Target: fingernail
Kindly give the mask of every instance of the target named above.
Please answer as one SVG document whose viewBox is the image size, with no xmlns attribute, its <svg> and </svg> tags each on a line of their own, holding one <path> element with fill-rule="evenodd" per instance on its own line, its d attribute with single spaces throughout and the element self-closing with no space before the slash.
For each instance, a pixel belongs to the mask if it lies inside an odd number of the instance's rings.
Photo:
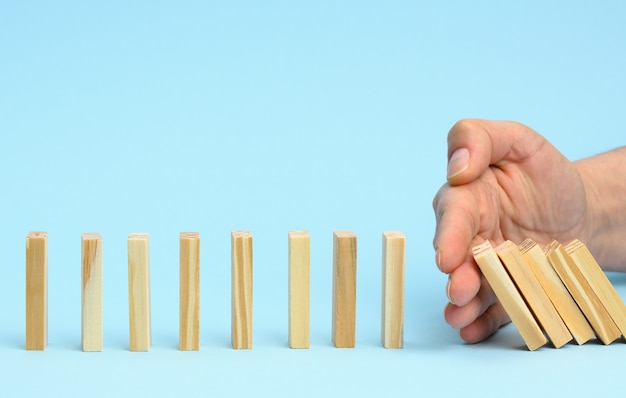
<svg viewBox="0 0 626 398">
<path fill-rule="evenodd" d="M 449 276 L 446 288 L 446 294 L 451 304 L 456 305 L 452 299 L 450 293 L 451 283 L 451 279 Z"/>
<path fill-rule="evenodd" d="M 453 152 L 448 164 L 447 174 L 447 178 L 449 179 L 458 175 L 464 172 L 469 166 L 469 150 L 466 148 L 459 148 Z"/>
<path fill-rule="evenodd" d="M 436 264 L 439 270 L 441 270 L 441 254 L 438 248 L 435 251 L 435 258 Z"/>
</svg>

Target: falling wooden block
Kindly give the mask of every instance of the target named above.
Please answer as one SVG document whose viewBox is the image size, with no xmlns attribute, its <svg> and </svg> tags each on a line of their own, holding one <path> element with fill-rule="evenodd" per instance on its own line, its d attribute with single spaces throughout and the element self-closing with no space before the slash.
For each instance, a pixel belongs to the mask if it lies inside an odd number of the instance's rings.
<svg viewBox="0 0 626 398">
<path fill-rule="evenodd" d="M 555 348 L 559 348 L 573 339 L 571 334 L 546 293 L 532 271 L 528 266 L 517 245 L 510 241 L 506 241 L 495 249 L 503 264 L 528 305 L 531 311 L 553 344 Z"/>
<path fill-rule="evenodd" d="M 335 231 L 333 237 L 333 273 L 332 322 L 332 340 L 336 348 L 355 348 L 356 319 L 356 277 L 357 255 L 357 236 L 351 231 Z"/>
<path fill-rule="evenodd" d="M 391 348 L 398 349 L 403 347 L 404 298 L 405 249 L 405 238 L 402 232 L 383 232 L 382 279 L 383 279 L 382 288 L 382 343 L 384 348 Z"/>
<path fill-rule="evenodd" d="M 81 339 L 83 352 L 95 352 L 102 351 L 103 343 L 102 309 L 102 239 L 99 233 L 86 233 L 81 235 L 82 249 L 82 330 Z"/>
<path fill-rule="evenodd" d="M 529 268 L 533 272 L 572 335 L 577 344 L 583 344 L 591 339 L 595 337 L 593 330 L 578 306 L 556 272 L 549 262 L 541 248 L 536 242 L 531 239 L 527 239 L 518 246 Z"/>
<path fill-rule="evenodd" d="M 232 282 L 232 316 L 231 331 L 232 345 L 234 349 L 251 349 L 253 344 L 252 311 L 253 295 L 253 257 L 252 236 L 249 231 L 232 231 L 231 236 Z"/>
<path fill-rule="evenodd" d="M 128 239 L 128 263 L 129 307 L 130 341 L 130 351 L 149 351 L 151 344 L 150 290 L 149 261 L 149 235 L 146 233 L 132 233 Z"/>
<path fill-rule="evenodd" d="M 601 342 L 608 345 L 620 336 L 620 332 L 593 290 L 563 246 L 558 241 L 554 241 L 543 249 L 549 261 L 588 320 Z"/>
<path fill-rule="evenodd" d="M 565 248 L 567 252 L 573 260 L 578 269 L 586 280 L 603 305 L 623 336 L 626 336 L 626 306 L 616 290 L 598 264 L 586 246 L 578 240 L 574 240 L 568 244 Z"/>
<path fill-rule="evenodd" d="M 310 237 L 307 231 L 288 231 L 288 260 L 289 286 L 288 290 L 289 300 L 289 346 L 292 348 L 309 348 L 310 344 Z"/>
<path fill-rule="evenodd" d="M 481 271 L 505 310 L 520 333 L 528 348 L 532 351 L 546 344 L 547 340 L 526 304 L 500 261 L 496 252 L 488 240 L 483 243 L 473 247 L 473 255 Z"/>
<path fill-rule="evenodd" d="M 31 232 L 27 235 L 26 242 L 26 350 L 45 350 L 47 343 L 47 240 L 48 234 L 45 232 Z"/>
<path fill-rule="evenodd" d="M 193 232 L 184 232 L 180 234 L 180 275 L 179 344 L 179 349 L 187 351 L 195 351 L 199 350 L 200 344 L 200 238 L 199 233 Z"/>
</svg>

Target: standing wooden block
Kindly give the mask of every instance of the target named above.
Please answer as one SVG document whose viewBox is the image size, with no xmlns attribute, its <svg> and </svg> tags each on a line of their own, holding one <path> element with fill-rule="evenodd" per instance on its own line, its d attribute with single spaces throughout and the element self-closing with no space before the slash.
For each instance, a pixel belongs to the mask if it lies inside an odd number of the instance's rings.
<svg viewBox="0 0 626 398">
<path fill-rule="evenodd" d="M 231 236 L 232 283 L 232 314 L 231 331 L 232 345 L 234 349 L 251 349 L 253 344 L 252 314 L 253 284 L 253 257 L 252 236 L 249 231 L 232 231 Z"/>
<path fill-rule="evenodd" d="M 495 249 L 500 259 L 528 305 L 531 311 L 553 344 L 555 348 L 559 348 L 572 340 L 572 336 L 568 329 L 543 288 L 526 262 L 519 248 L 512 242 L 507 240 Z"/>
<path fill-rule="evenodd" d="M 405 248 L 405 238 L 402 232 L 383 232 L 383 254 L 382 259 L 383 263 L 382 306 L 382 343 L 385 348 L 403 348 L 404 297 Z"/>
<path fill-rule="evenodd" d="M 481 271 L 505 310 L 520 333 L 528 348 L 532 351 L 546 344 L 547 340 L 519 292 L 500 261 L 496 252 L 488 240 L 483 243 L 473 247 L 473 255 Z"/>
<path fill-rule="evenodd" d="M 310 344 L 310 237 L 307 231 L 289 231 L 288 235 L 289 291 L 289 346 L 292 348 L 309 348 Z"/>
<path fill-rule="evenodd" d="M 47 238 L 48 236 L 46 232 L 31 232 L 27 235 L 26 242 L 26 350 L 45 350 L 47 343 Z"/>
<path fill-rule="evenodd" d="M 133 233 L 128 237 L 129 307 L 130 339 L 130 351 L 149 351 L 151 344 L 150 292 L 149 261 L 149 237 L 147 233 Z"/>
<path fill-rule="evenodd" d="M 556 272 L 549 262 L 540 246 L 534 240 L 527 239 L 518 246 L 527 264 L 536 277 L 574 338 L 577 344 L 583 344 L 591 339 L 595 337 L 595 335 L 587 320 Z"/>
<path fill-rule="evenodd" d="M 83 351 L 90 352 L 95 352 L 102 351 L 103 343 L 102 312 L 102 239 L 100 234 L 96 233 L 87 233 L 81 235 L 82 247 L 82 335 L 81 339 Z"/>
<path fill-rule="evenodd" d="M 336 348 L 355 348 L 356 319 L 356 277 L 357 255 L 357 236 L 351 231 L 335 231 L 333 237 L 333 286 L 332 309 L 332 339 Z"/>
<path fill-rule="evenodd" d="M 576 265 L 563 247 L 558 241 L 554 241 L 544 249 L 549 261 L 590 323 L 601 342 L 605 344 L 609 344 L 615 340 L 621 335 L 619 330 Z"/>
<path fill-rule="evenodd" d="M 191 232 L 180 233 L 180 300 L 179 341 L 179 346 L 180 350 L 191 351 L 195 351 L 199 350 L 200 344 L 200 238 L 199 233 Z"/>
</svg>

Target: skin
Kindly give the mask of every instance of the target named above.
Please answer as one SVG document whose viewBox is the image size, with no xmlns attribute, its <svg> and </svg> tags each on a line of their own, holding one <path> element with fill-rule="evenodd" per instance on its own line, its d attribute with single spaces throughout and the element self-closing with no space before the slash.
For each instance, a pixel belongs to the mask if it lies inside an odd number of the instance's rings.
<svg viewBox="0 0 626 398">
<path fill-rule="evenodd" d="M 444 319 L 453 327 L 459 329 L 461 338 L 470 343 L 482 341 L 510 320 L 481 274 L 471 255 L 471 248 L 487 239 L 496 245 L 508 239 L 518 243 L 529 237 L 544 245 L 554 239 L 564 242 L 577 238 L 585 243 L 605 270 L 626 271 L 626 246 L 622 243 L 626 228 L 626 147 L 572 163 L 543 137 L 529 127 L 516 122 L 479 120 L 461 120 L 453 126 L 448 135 L 448 179 L 435 196 L 433 204 L 437 224 L 434 239 L 436 263 L 440 270 L 449 275 L 446 291 L 450 301 L 444 312 Z"/>
</svg>

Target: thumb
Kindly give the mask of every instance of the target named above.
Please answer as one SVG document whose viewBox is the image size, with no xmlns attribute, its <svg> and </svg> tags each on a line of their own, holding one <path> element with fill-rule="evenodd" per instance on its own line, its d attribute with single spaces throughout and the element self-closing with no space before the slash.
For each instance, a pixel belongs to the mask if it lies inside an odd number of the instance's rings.
<svg viewBox="0 0 626 398">
<path fill-rule="evenodd" d="M 460 185 L 468 183 L 478 178 L 491 166 L 500 166 L 508 162 L 520 162 L 536 151 L 545 140 L 538 133 L 523 124 L 507 121 L 497 121 L 474 119 L 466 119 L 458 122 L 453 126 L 448 134 L 448 157 L 447 180 L 452 185 Z"/>
</svg>

